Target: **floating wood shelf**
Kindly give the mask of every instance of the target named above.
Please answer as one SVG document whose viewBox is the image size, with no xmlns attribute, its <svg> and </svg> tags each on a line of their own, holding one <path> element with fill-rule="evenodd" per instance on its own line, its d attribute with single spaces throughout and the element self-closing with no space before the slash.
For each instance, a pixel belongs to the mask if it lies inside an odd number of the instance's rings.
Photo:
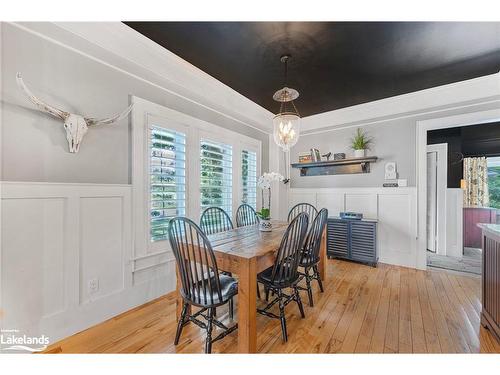
<svg viewBox="0 0 500 375">
<path fill-rule="evenodd" d="M 375 162 L 379 159 L 375 156 L 369 156 L 371 157 L 353 158 L 346 159 L 304 163 L 294 163 L 290 165 L 294 168 L 300 168 L 300 176 L 311 176 L 328 175 L 345 174 L 370 173 L 370 163 Z"/>
</svg>

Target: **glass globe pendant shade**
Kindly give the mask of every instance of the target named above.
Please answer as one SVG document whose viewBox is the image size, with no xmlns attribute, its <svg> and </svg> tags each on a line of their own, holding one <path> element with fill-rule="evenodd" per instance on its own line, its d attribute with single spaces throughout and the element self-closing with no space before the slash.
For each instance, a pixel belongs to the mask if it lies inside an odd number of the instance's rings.
<svg viewBox="0 0 500 375">
<path fill-rule="evenodd" d="M 285 151 L 289 151 L 297 142 L 300 134 L 300 118 L 297 113 L 289 112 L 280 113 L 275 116 L 273 120 L 273 134 L 275 143 L 279 146 Z"/>
</svg>

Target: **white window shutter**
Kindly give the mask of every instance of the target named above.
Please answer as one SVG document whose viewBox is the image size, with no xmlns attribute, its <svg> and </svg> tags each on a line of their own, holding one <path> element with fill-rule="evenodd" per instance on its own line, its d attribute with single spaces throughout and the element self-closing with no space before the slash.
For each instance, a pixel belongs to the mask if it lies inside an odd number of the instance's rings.
<svg viewBox="0 0 500 375">
<path fill-rule="evenodd" d="M 241 193 L 242 203 L 246 203 L 256 209 L 257 197 L 257 153 L 253 151 L 242 150 L 241 155 Z"/>
<path fill-rule="evenodd" d="M 227 144 L 201 139 L 200 144 L 200 186 L 201 212 L 208 207 L 215 206 L 222 208 L 231 216 L 232 212 L 232 146 Z"/>
<path fill-rule="evenodd" d="M 150 131 L 150 238 L 152 242 L 168 239 L 168 224 L 171 218 L 186 215 L 186 135 L 179 132 L 152 126 Z"/>
</svg>

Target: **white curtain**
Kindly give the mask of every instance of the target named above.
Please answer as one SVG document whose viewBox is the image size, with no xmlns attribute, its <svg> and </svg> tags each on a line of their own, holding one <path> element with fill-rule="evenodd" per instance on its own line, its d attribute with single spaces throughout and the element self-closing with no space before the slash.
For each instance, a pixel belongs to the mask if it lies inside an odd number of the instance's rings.
<svg viewBox="0 0 500 375">
<path fill-rule="evenodd" d="M 463 171 L 464 177 L 466 184 L 464 194 L 464 206 L 468 206 L 489 207 L 488 175 L 487 168 L 487 161 L 486 157 L 472 157 L 468 158 L 464 158 Z"/>
</svg>

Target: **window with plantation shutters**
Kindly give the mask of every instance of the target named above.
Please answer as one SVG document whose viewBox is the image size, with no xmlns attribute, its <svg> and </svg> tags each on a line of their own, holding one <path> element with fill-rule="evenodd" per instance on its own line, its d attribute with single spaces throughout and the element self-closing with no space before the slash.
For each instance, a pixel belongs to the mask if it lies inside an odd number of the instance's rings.
<svg viewBox="0 0 500 375">
<path fill-rule="evenodd" d="M 257 153 L 252 151 L 242 150 L 241 155 L 241 203 L 245 203 L 251 206 L 256 210 L 257 196 Z"/>
<path fill-rule="evenodd" d="M 169 220 L 176 216 L 186 216 L 186 135 L 179 132 L 153 126 L 150 130 L 150 236 L 151 242 L 169 239 L 167 231 Z"/>
<path fill-rule="evenodd" d="M 232 214 L 232 146 L 222 143 L 201 139 L 200 144 L 200 172 L 201 212 L 208 207 L 215 206 L 219 207 L 226 211 L 230 217 Z"/>
</svg>

